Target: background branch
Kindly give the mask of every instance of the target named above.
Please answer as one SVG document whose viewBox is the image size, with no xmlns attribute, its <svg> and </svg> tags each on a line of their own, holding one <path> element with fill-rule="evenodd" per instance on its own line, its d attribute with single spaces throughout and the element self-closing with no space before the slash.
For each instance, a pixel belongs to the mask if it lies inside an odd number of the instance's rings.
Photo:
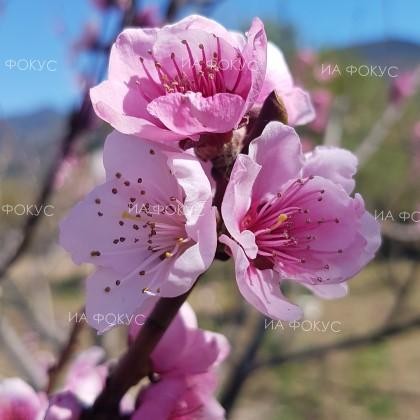
<svg viewBox="0 0 420 420">
<path fill-rule="evenodd" d="M 412 319 L 398 324 L 385 326 L 373 332 L 353 337 L 333 343 L 284 354 L 256 362 L 251 366 L 249 366 L 249 372 L 259 369 L 282 365 L 289 362 L 304 361 L 314 358 L 322 357 L 331 352 L 338 351 L 347 351 L 356 348 L 375 344 L 381 341 L 389 338 L 407 333 L 420 327 L 420 315 Z"/>
<path fill-rule="evenodd" d="M 21 339 L 19 334 L 12 326 L 8 319 L 3 314 L 0 320 L 0 343 L 2 344 L 2 348 L 6 351 L 9 357 L 14 363 L 17 369 L 24 378 L 27 378 L 29 384 L 36 389 L 41 389 L 45 386 L 46 378 L 44 370 L 40 364 L 36 362 L 30 350 Z"/>
</svg>

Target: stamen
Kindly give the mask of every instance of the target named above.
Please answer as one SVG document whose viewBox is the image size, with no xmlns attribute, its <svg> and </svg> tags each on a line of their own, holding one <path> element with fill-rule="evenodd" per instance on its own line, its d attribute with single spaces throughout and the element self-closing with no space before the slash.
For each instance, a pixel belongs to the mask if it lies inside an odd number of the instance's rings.
<svg viewBox="0 0 420 420">
<path fill-rule="evenodd" d="M 195 83 L 196 86 L 198 86 L 198 78 L 193 57 L 192 52 L 188 43 L 186 40 L 182 40 L 181 42 L 186 46 L 189 58 L 191 69 L 192 70 Z"/>
<path fill-rule="evenodd" d="M 288 220 L 288 216 L 285 214 L 283 213 L 278 216 L 277 221 L 274 225 L 270 227 L 270 231 L 274 230 L 286 221 Z"/>
</svg>

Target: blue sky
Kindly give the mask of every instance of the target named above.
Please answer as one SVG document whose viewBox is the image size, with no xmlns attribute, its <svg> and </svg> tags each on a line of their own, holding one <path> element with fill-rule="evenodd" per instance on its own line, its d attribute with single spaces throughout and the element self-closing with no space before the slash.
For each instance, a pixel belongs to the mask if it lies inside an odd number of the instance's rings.
<svg viewBox="0 0 420 420">
<path fill-rule="evenodd" d="M 3 0 L 4 4 L 0 13 L 0 117 L 23 113 L 44 107 L 54 107 L 61 110 L 67 109 L 77 98 L 77 78 L 69 59 L 69 45 L 87 22 L 92 20 L 100 23 L 100 16 L 88 0 Z M 327 0 L 219 0 L 220 4 L 213 10 L 212 17 L 231 28 L 238 28 L 246 26 L 252 17 L 257 15 L 266 19 L 282 21 L 294 25 L 300 46 L 316 49 L 334 46 L 343 46 L 361 42 L 393 38 L 409 40 L 420 43 L 420 2 L 416 0 L 357 0 L 349 1 Z M 11 69 L 7 67 L 8 60 L 22 60 L 19 67 L 24 68 L 29 59 L 47 63 L 51 59 L 50 68 L 56 68 L 56 71 L 42 71 Z M 159 6 L 166 3 L 164 0 L 142 0 L 142 4 Z M 65 27 L 62 35 L 57 35 L 57 26 Z"/>
</svg>

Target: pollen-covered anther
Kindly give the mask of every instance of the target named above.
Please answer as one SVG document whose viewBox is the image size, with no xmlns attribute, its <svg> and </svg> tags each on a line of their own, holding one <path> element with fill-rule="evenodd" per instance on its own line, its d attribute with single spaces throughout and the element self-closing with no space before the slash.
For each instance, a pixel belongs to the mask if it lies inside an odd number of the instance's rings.
<svg viewBox="0 0 420 420">
<path fill-rule="evenodd" d="M 288 216 L 286 214 L 282 213 L 278 216 L 276 223 L 272 226 L 270 228 L 271 231 L 275 229 L 288 220 Z"/>
<path fill-rule="evenodd" d="M 138 220 L 137 215 L 134 215 L 127 211 L 124 211 L 121 216 L 123 219 L 136 221 Z"/>
<path fill-rule="evenodd" d="M 153 292 L 147 287 L 146 287 L 142 289 L 142 293 L 152 296 L 154 296 L 157 294 Z"/>
</svg>

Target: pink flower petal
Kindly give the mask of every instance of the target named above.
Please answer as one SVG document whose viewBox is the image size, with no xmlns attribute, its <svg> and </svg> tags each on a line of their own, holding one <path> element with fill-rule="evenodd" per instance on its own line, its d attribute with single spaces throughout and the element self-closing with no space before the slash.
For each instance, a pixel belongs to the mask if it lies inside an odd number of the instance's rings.
<svg viewBox="0 0 420 420">
<path fill-rule="evenodd" d="M 125 134 L 141 135 L 144 139 L 159 139 L 159 142 L 167 142 L 179 140 L 184 136 L 168 130 L 165 126 L 151 116 L 146 110 L 147 104 L 144 99 L 137 91 L 129 88 L 124 84 L 110 80 L 107 80 L 91 89 L 90 94 L 93 106 L 98 116 L 110 124 L 116 129 Z"/>
<path fill-rule="evenodd" d="M 299 125 L 306 124 L 315 118 L 315 112 L 309 94 L 301 89 L 294 86 L 293 80 L 290 72 L 282 53 L 273 43 L 269 42 L 267 46 L 267 69 L 263 86 L 258 98 L 257 103 L 262 104 L 267 96 L 274 90 L 275 90 L 284 102 L 288 116 L 288 124 L 293 125 Z"/>
<path fill-rule="evenodd" d="M 314 285 L 304 284 L 304 286 L 310 290 L 316 295 L 321 298 L 326 299 L 336 299 L 341 298 L 347 295 L 348 291 L 348 286 L 346 282 L 342 282 L 344 283 L 332 284 L 318 285 Z"/>
<path fill-rule="evenodd" d="M 345 191 L 349 194 L 354 190 L 355 184 L 354 175 L 356 174 L 358 162 L 356 156 L 349 151 L 344 149 L 334 147 L 322 146 L 317 146 L 313 151 L 306 154 L 303 170 L 303 176 L 317 175 L 329 179 L 343 187 Z"/>
<path fill-rule="evenodd" d="M 289 302 L 283 295 L 280 288 L 280 281 L 272 270 L 258 270 L 252 266 L 242 249 L 237 243 L 223 234 L 218 240 L 229 247 L 235 262 L 235 268 L 237 283 L 240 291 L 244 298 L 259 311 L 265 315 L 273 319 L 284 320 L 295 320 L 300 319 L 303 315 L 302 310 L 297 306 Z"/>
<path fill-rule="evenodd" d="M 155 275 L 149 275 L 139 276 L 137 272 L 123 278 L 117 273 L 109 269 L 100 268 L 86 279 L 86 315 L 89 325 L 101 334 L 116 326 L 128 325 L 133 320 L 143 321 L 145 318 L 140 312 L 136 319 L 136 314 L 141 307 L 147 303 L 147 301 L 154 298 L 143 292 L 144 288 L 154 281 Z M 158 277 L 161 281 L 165 279 L 164 274 L 160 275 L 157 273 Z M 121 282 L 118 286 L 116 285 L 117 279 Z"/>
<path fill-rule="evenodd" d="M 267 64 L 267 39 L 262 21 L 255 17 L 247 34 L 247 42 L 243 51 L 243 56 L 248 69 L 251 70 L 251 85 L 243 111 L 247 112 L 257 100 L 263 87 Z"/>
<path fill-rule="evenodd" d="M 187 92 L 186 94 L 174 93 L 154 99 L 147 107 L 150 114 L 157 118 L 170 130 L 188 137 L 197 133 L 213 132 L 220 133 L 228 132 L 237 126 L 241 119 L 244 100 L 238 95 L 234 94 L 222 93 L 207 97 L 203 97 L 201 93 Z"/>
<path fill-rule="evenodd" d="M 222 205 L 222 214 L 225 225 L 232 237 L 241 244 L 247 254 L 251 258 L 255 258 L 257 250 L 253 233 L 247 230 L 242 229 L 241 222 L 250 208 L 251 204 L 252 190 L 256 179 L 261 169 L 261 166 L 245 155 L 238 155 L 231 173 L 230 181 L 227 187 Z"/>
<path fill-rule="evenodd" d="M 249 149 L 249 157 L 262 166 L 260 173 L 254 184 L 253 191 L 253 199 L 257 199 L 268 193 L 277 194 L 281 186 L 289 180 L 297 177 L 303 165 L 303 155 L 301 149 L 301 143 L 294 129 L 279 122 L 270 122 L 264 129 L 262 135 L 251 142 Z"/>
</svg>

